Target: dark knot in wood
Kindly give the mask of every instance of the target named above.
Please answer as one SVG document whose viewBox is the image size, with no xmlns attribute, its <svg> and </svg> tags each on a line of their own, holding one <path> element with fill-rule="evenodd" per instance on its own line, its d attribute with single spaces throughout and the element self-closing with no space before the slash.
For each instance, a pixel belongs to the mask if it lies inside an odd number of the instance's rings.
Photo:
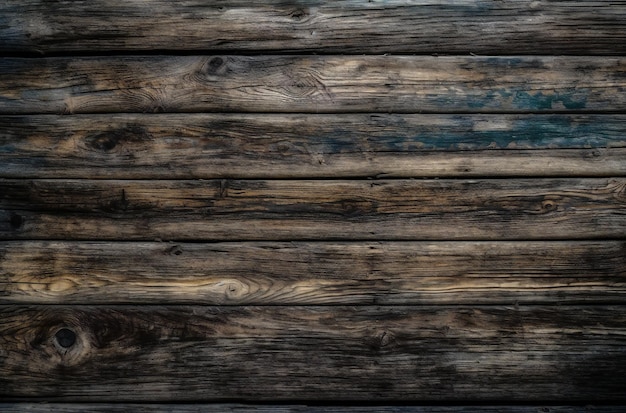
<svg viewBox="0 0 626 413">
<path fill-rule="evenodd" d="M 131 144 L 140 145 L 153 139 L 146 129 L 140 125 L 127 125 L 127 126 L 110 130 L 86 137 L 86 143 L 91 148 L 105 152 L 110 152 L 120 145 L 127 145 Z"/>
<path fill-rule="evenodd" d="M 21 215 L 17 214 L 11 214 L 10 218 L 10 222 L 11 228 L 16 229 L 17 229 L 21 228 L 24 222 L 24 218 Z"/>
<path fill-rule="evenodd" d="M 55 335 L 55 339 L 60 346 L 64 348 L 68 348 L 74 345 L 76 341 L 76 333 L 68 328 L 59 329 Z"/>
<path fill-rule="evenodd" d="M 217 56 L 210 59 L 206 64 L 204 68 L 206 75 L 213 76 L 220 75 L 224 74 L 227 69 L 226 61 L 221 57 Z"/>
</svg>

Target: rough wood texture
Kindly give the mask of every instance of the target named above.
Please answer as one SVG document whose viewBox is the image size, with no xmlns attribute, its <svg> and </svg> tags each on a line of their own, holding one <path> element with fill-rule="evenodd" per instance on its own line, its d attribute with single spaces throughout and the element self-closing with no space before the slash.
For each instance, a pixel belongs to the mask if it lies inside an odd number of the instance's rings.
<svg viewBox="0 0 626 413">
<path fill-rule="evenodd" d="M 626 61 L 621 58 L 553 57 L 549 56 L 517 57 L 347 56 L 119 56 L 113 57 L 32 59 L 16 58 L 0 58 L 0 113 L 175 112 L 201 111 L 276 112 L 466 112 L 607 111 L 626 110 Z"/>
<path fill-rule="evenodd" d="M 376 406 L 369 407 L 361 406 L 353 406 L 259 405 L 225 404 L 117 404 L 107 403 L 97 404 L 27 403 L 13 404 L 7 403 L 0 403 L 0 411 L 7 413 L 46 413 L 50 412 L 63 413 L 105 413 L 152 412 L 207 413 L 351 413 L 622 413 L 626 410 L 626 406 L 608 405 L 563 406 L 545 405 L 523 406 Z"/>
<path fill-rule="evenodd" d="M 84 180 L 0 180 L 0 239 L 30 239 L 221 240 L 367 239 L 372 240 L 444 239 L 457 240 L 500 239 L 559 239 L 623 237 L 626 229 L 626 180 L 620 178 L 588 179 L 431 180 L 267 181 L 257 180 L 134 181 Z"/>
<path fill-rule="evenodd" d="M 64 116 L 46 115 L 0 117 L 0 176 L 19 178 L 113 178 L 160 179 L 183 178 L 305 178 L 358 177 L 552 176 L 607 176 L 626 175 L 626 115 L 439 115 L 377 114 L 373 115 L 197 114 L 117 114 Z"/>
<path fill-rule="evenodd" d="M 11 52 L 79 52 L 166 50 L 172 51 L 217 49 L 247 51 L 306 51 L 375 53 L 396 52 L 414 53 L 507 54 L 512 52 L 526 54 L 626 54 L 626 3 L 622 1 L 494 1 L 482 0 L 442 1 L 426 0 L 412 1 L 398 0 L 376 1 L 344 0 L 274 1 L 254 2 L 235 0 L 213 2 L 153 0 L 149 2 L 137 0 L 101 0 L 89 2 L 29 0 L 5 0 L 0 5 L 0 51 Z"/>
<path fill-rule="evenodd" d="M 372 307 L 206 307 L 144 306 L 140 307 L 18 306 L 0 306 L 0 397 L 43 397 L 60 401 L 107 401 L 113 393 L 118 401 L 297 400 L 372 400 L 385 401 L 484 400 L 533 401 L 550 399 L 556 402 L 626 400 L 626 308 L 622 306 L 489 307 Z M 59 329 L 71 329 L 76 336 L 73 345 L 59 338 Z"/>
<path fill-rule="evenodd" d="M 50 242 L 0 242 L 0 303 L 115 304 L 149 304 L 174 303 L 228 305 L 254 304 L 258 305 L 277 304 L 423 304 L 618 303 L 626 300 L 626 242 L 438 242 L 312 243 L 290 242 L 190 244 L 184 243 L 121 243 L 56 241 Z"/>
</svg>

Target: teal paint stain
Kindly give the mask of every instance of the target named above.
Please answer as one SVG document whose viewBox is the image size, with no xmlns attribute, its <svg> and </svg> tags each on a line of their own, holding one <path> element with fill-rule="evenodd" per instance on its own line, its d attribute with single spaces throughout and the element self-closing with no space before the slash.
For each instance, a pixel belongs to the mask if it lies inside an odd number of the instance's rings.
<svg viewBox="0 0 626 413">
<path fill-rule="evenodd" d="M 517 58 L 497 57 L 491 57 L 484 59 L 480 59 L 490 66 L 496 67 L 503 66 L 505 67 L 518 66 L 525 62 L 522 58 Z"/>
<path fill-rule="evenodd" d="M 387 129 L 355 134 L 352 130 L 338 128 L 322 136 L 316 136 L 315 140 L 326 153 L 331 154 L 374 152 L 414 153 L 419 152 L 471 150 L 508 149 L 594 148 L 612 146 L 625 146 L 620 124 L 603 125 L 594 117 L 551 114 L 537 114 L 532 116 L 524 115 L 514 117 L 455 115 L 448 118 L 447 124 L 429 125 L 407 125 L 399 128 L 394 132 L 388 129 L 388 123 L 380 127 Z"/>
<path fill-rule="evenodd" d="M 14 145 L 10 145 L 10 144 L 8 145 L 0 145 L 0 153 L 7 153 L 11 154 L 16 152 L 16 149 Z"/>
<path fill-rule="evenodd" d="M 468 108 L 473 109 L 494 108 L 498 108 L 502 106 L 502 102 L 510 99 L 514 94 L 514 93 L 505 89 L 501 89 L 497 90 L 484 92 L 486 93 L 482 95 L 471 95 L 467 96 L 466 100 L 466 104 Z"/>
<path fill-rule="evenodd" d="M 558 92 L 552 94 L 540 92 L 531 95 L 531 94 L 525 91 L 518 91 L 514 96 L 512 102 L 513 106 L 517 109 L 542 110 L 553 109 L 560 109 L 556 104 L 561 103 L 564 108 L 572 110 L 585 108 L 587 103 L 587 91 L 573 90 L 571 91 Z"/>
</svg>

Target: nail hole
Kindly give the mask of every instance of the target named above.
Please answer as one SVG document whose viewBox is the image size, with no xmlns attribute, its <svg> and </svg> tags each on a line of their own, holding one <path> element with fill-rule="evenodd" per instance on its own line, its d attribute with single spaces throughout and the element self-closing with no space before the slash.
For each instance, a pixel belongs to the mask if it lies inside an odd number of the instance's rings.
<svg viewBox="0 0 626 413">
<path fill-rule="evenodd" d="M 59 345 L 64 348 L 68 348 L 75 344 L 76 340 L 76 334 L 71 330 L 67 328 L 62 328 L 54 335 Z"/>
</svg>

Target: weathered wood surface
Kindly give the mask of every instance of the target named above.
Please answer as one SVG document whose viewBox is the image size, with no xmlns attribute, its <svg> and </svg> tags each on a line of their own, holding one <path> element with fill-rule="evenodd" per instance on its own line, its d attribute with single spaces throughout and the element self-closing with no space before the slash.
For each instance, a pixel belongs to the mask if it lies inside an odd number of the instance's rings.
<svg viewBox="0 0 626 413">
<path fill-rule="evenodd" d="M 65 413 L 72 413 L 76 412 L 85 413 L 169 412 L 192 413 L 327 413 L 622 413 L 626 410 L 626 406 L 611 405 L 559 406 L 550 405 L 498 406 L 479 405 L 469 406 L 380 406 L 365 406 L 285 405 L 213 404 L 138 404 L 124 403 L 120 404 L 106 403 L 95 404 L 75 403 L 70 404 L 56 403 L 0 403 L 0 411 L 7 413 L 46 413 L 50 412 Z"/>
<path fill-rule="evenodd" d="M 376 400 L 380 401 L 481 400 L 535 401 L 548 399 L 556 402 L 626 400 L 626 307 L 620 306 L 444 307 L 415 306 L 308 307 L 106 306 L 11 306 L 0 306 L 0 397 L 43 397 L 51 400 L 106 401 L 114 394 L 117 401 L 308 400 Z M 75 341 L 60 338 L 59 329 L 73 330 Z"/>
<path fill-rule="evenodd" d="M 427 0 L 411 1 L 399 0 L 377 1 L 342 0 L 276 1 L 253 2 L 236 0 L 214 2 L 173 2 L 165 0 L 101 0 L 88 2 L 29 0 L 5 0 L 0 5 L 0 51 L 48 53 L 54 52 L 151 51 L 156 50 L 169 51 L 218 49 L 236 51 L 308 51 L 351 53 L 457 53 L 508 54 L 512 52 L 526 54 L 626 54 L 626 3 L 622 1 L 521 1 L 503 2 L 485 0 L 441 1 Z"/>
<path fill-rule="evenodd" d="M 342 56 L 128 56 L 40 59 L 0 58 L 0 114 L 41 113 L 140 112 L 299 112 L 303 113 L 332 112 L 492 112 L 581 111 L 612 112 L 626 109 L 626 60 L 618 57 L 603 58 L 539 56 L 522 57 Z"/>
<path fill-rule="evenodd" d="M 129 243 L 48 241 L 0 242 L 0 303 L 99 304 L 150 304 L 173 303 L 225 305 L 310 304 L 381 304 L 390 305 L 413 304 L 620 303 L 626 302 L 626 241 L 536 242 L 402 242 L 330 243 L 277 242 L 193 244 L 181 243 Z"/>
<path fill-rule="evenodd" d="M 258 114 L 164 114 L 157 116 L 145 114 L 66 115 L 0 116 L 0 176 L 19 178 L 127 178 L 148 179 L 195 178 L 333 178 L 342 177 L 567 176 L 607 176 L 626 175 L 626 115 L 515 115 L 349 114 L 338 115 Z"/>
<path fill-rule="evenodd" d="M 118 180 L 0 180 L 0 239 L 35 239 L 188 240 L 307 240 L 317 239 L 420 240 L 443 239 L 447 240 L 621 238 L 626 234 L 626 180 L 619 178 L 565 178 L 559 179 L 401 180 L 206 180 L 146 181 Z"/>
</svg>

